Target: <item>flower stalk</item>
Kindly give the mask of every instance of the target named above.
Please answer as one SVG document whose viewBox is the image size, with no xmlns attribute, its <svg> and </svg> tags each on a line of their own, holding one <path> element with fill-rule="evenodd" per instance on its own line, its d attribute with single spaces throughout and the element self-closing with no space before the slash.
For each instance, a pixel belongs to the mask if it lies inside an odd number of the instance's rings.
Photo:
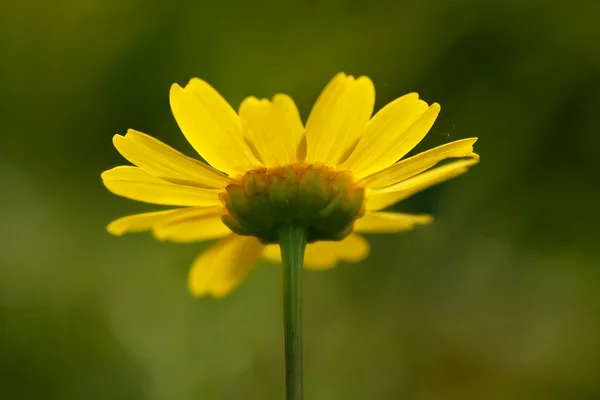
<svg viewBox="0 0 600 400">
<path fill-rule="evenodd" d="M 279 229 L 278 236 L 283 264 L 283 301 L 284 321 L 286 396 L 286 400 L 303 400 L 302 342 L 302 291 L 301 276 L 308 232 L 303 227 L 295 226 L 288 226 Z"/>
</svg>

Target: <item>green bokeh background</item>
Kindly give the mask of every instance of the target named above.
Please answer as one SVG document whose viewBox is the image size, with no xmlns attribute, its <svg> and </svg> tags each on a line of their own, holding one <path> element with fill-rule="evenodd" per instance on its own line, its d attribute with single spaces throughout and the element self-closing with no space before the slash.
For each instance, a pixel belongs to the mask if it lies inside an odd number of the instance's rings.
<svg viewBox="0 0 600 400">
<path fill-rule="evenodd" d="M 600 108 L 600 1 L 498 1 L 467 0 L 410 2 L 314 1 L 290 3 L 268 2 L 4 0 L 0 8 L 0 399 L 282 399 L 284 392 L 280 270 L 262 262 L 240 288 L 224 300 L 193 299 L 186 290 L 188 265 L 208 244 L 171 244 L 154 241 L 148 233 L 112 238 L 104 227 L 113 218 L 154 208 L 111 195 L 100 183 L 100 172 L 124 162 L 111 144 L 111 135 L 135 128 L 153 135 L 192 156 L 193 151 L 178 130 L 168 106 L 168 87 L 197 75 L 210 82 L 236 107 L 246 95 L 269 96 L 281 91 L 295 97 L 304 119 L 321 88 L 337 71 L 371 76 L 377 88 L 377 109 L 408 91 L 418 91 L 425 100 L 441 102 L 443 114 L 417 151 L 465 137 L 477 136 L 482 162 L 466 175 L 429 190 L 394 207 L 401 211 L 434 213 L 437 223 L 406 234 L 369 237 L 373 253 L 367 261 L 322 272 L 304 273 L 306 400 L 355 399 L 600 399 L 600 216 L 599 131 L 596 119 Z"/>
</svg>

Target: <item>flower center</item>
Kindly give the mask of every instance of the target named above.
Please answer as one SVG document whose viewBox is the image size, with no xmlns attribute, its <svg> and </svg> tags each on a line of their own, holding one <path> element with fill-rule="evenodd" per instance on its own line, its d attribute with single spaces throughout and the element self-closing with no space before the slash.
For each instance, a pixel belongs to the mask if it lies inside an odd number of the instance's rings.
<svg viewBox="0 0 600 400">
<path fill-rule="evenodd" d="M 220 198 L 229 213 L 223 216 L 223 222 L 235 233 L 246 236 L 255 236 L 265 243 L 276 243 L 279 230 L 283 227 L 292 226 L 299 226 L 306 229 L 308 242 L 323 240 L 341 240 L 352 232 L 355 220 L 364 214 L 364 189 L 355 185 L 350 172 L 336 172 L 332 168 L 317 164 L 295 164 L 282 167 L 248 171 L 238 182 L 228 185 L 225 192 L 220 193 Z"/>
</svg>

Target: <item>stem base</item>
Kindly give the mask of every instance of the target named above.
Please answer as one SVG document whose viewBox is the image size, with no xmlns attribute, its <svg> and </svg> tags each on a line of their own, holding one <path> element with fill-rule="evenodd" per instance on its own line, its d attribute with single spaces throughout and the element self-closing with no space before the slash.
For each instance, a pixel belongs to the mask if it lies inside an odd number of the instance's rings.
<svg viewBox="0 0 600 400">
<path fill-rule="evenodd" d="M 282 228 L 278 231 L 278 236 L 283 264 L 283 298 L 286 380 L 286 400 L 302 400 L 303 394 L 302 349 L 302 292 L 301 275 L 307 238 L 307 233 L 303 227 L 290 226 Z"/>
</svg>

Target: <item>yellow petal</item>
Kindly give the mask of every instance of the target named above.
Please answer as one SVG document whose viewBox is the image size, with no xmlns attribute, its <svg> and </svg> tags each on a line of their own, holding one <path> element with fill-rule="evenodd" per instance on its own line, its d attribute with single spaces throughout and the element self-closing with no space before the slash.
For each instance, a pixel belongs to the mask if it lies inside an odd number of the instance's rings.
<svg viewBox="0 0 600 400">
<path fill-rule="evenodd" d="M 188 208 L 164 218 L 153 226 L 153 234 L 157 239 L 178 242 L 191 242 L 207 240 L 219 238 L 226 236 L 232 233 L 222 222 L 221 217 L 227 211 L 222 207 L 198 208 Z"/>
<path fill-rule="evenodd" d="M 470 166 L 478 163 L 478 159 L 464 160 L 456 161 L 440 167 L 435 168 L 386 188 L 380 190 L 368 191 L 366 206 L 367 210 L 380 210 L 396 203 L 418 192 L 457 176 L 466 172 Z"/>
<path fill-rule="evenodd" d="M 185 155 L 156 139 L 143 133 L 130 129 L 125 136 L 117 135 L 113 136 L 113 142 L 118 151 L 130 162 L 154 176 L 173 183 L 209 188 L 223 188 L 232 181 L 225 175 L 206 164 Z"/>
<path fill-rule="evenodd" d="M 338 242 L 326 241 L 315 242 L 307 245 L 304 260 L 304 266 L 308 269 L 326 269 L 334 267 L 338 261 L 357 262 L 364 260 L 368 256 L 369 250 L 369 243 L 362 237 L 355 234 L 351 234 L 344 239 Z M 281 258 L 279 245 L 275 244 L 266 246 L 263 256 L 270 261 L 281 263 Z"/>
<path fill-rule="evenodd" d="M 180 211 L 180 209 L 173 209 L 175 210 L 170 210 L 151 212 L 131 215 L 119 218 L 111 222 L 107 227 L 108 232 L 116 236 L 120 236 L 126 233 L 139 232 L 149 230 L 157 223 Z"/>
<path fill-rule="evenodd" d="M 224 296 L 237 286 L 246 276 L 262 254 L 264 246 L 259 240 L 253 237 L 231 235 L 222 239 L 215 245 L 199 256 L 194 262 L 189 274 L 189 287 L 193 295 L 198 296 L 211 295 L 217 297 Z"/>
<path fill-rule="evenodd" d="M 218 92 L 207 83 L 194 77 L 184 89 L 176 84 L 172 85 L 170 93 L 171 108 L 178 125 L 189 142 L 204 159 L 214 167 L 230 175 L 240 175 L 251 169 L 261 167 L 260 163 L 253 154 L 243 137 L 240 119 L 232 108 Z"/>
<path fill-rule="evenodd" d="M 368 233 L 394 233 L 402 231 L 410 230 L 416 225 L 421 224 L 425 224 L 433 222 L 433 218 L 428 215 L 414 215 L 390 212 L 381 212 L 367 211 L 364 216 L 356 221 L 354 228 L 355 232 Z"/>
<path fill-rule="evenodd" d="M 356 79 L 339 72 L 325 88 L 317 100 L 311 112 L 306 125 L 307 153 L 306 160 L 310 163 L 318 162 L 330 166 L 337 166 L 348 154 L 356 144 L 363 133 L 366 125 L 373 111 L 375 96 L 375 90 L 372 82 L 368 77 L 362 76 Z"/>
<path fill-rule="evenodd" d="M 435 103 L 429 107 L 424 101 L 418 99 L 418 95 L 413 93 L 397 99 L 380 110 L 368 123 L 363 137 L 342 168 L 352 171 L 356 179 L 360 179 L 386 168 L 398 161 L 423 139 L 433 124 L 440 110 L 439 104 Z"/>
<path fill-rule="evenodd" d="M 383 188 L 398 183 L 434 166 L 438 163 L 448 158 L 455 158 L 468 157 L 479 158 L 473 151 L 473 145 L 477 140 L 477 138 L 469 138 L 460 140 L 445 144 L 403 160 L 393 165 L 362 180 L 359 184 L 364 187 L 377 188 Z"/>
<path fill-rule="evenodd" d="M 274 167 L 292 164 L 298 161 L 298 150 L 304 130 L 295 102 L 288 96 L 283 94 L 277 94 L 272 101 L 265 99 L 260 100 L 255 97 L 248 97 L 240 104 L 239 113 L 245 137 L 252 143 L 260 160 L 267 167 Z"/>
<path fill-rule="evenodd" d="M 139 168 L 130 166 L 120 166 L 104 172 L 101 176 L 104 184 L 112 193 L 134 200 L 156 204 L 183 206 L 200 206 L 204 207 L 222 205 L 218 197 L 219 190 L 206 189 L 190 186 L 178 185 L 164 181 L 151 175 Z"/>
</svg>

